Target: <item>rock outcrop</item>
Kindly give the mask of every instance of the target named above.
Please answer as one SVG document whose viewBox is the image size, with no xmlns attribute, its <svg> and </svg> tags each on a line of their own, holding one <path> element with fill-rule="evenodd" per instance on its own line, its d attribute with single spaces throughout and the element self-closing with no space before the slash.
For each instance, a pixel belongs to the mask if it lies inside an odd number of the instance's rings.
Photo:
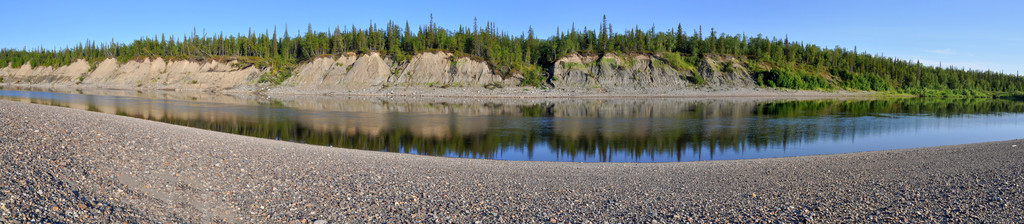
<svg viewBox="0 0 1024 224">
<path fill-rule="evenodd" d="M 624 89 L 665 88 L 692 88 L 693 84 L 686 79 L 694 74 L 687 72 L 678 72 L 657 58 L 646 55 L 632 55 L 621 57 L 614 54 L 606 54 L 601 56 L 589 56 L 571 55 L 558 60 L 554 65 L 551 84 L 558 88 L 591 88 Z"/>
<path fill-rule="evenodd" d="M 600 89 L 613 90 L 630 89 L 634 90 L 651 89 L 673 89 L 698 88 L 695 82 L 698 75 L 704 79 L 709 87 L 718 88 L 750 88 L 756 85 L 746 68 L 739 63 L 735 58 L 705 58 L 701 60 L 697 70 L 699 74 L 695 74 L 691 71 L 679 71 L 671 67 L 669 63 L 655 55 L 626 55 L 606 54 L 598 56 L 569 55 L 557 61 L 552 69 L 551 84 L 556 88 L 579 89 Z M 730 66 L 730 69 L 723 69 L 723 66 Z"/>
<path fill-rule="evenodd" d="M 734 58 L 729 57 L 727 58 L 721 58 L 717 60 L 708 59 L 702 60 L 698 67 L 700 73 L 706 81 L 709 86 L 719 88 L 750 88 L 755 87 L 757 83 L 755 81 L 745 65 L 742 65 L 740 61 Z"/>
</svg>

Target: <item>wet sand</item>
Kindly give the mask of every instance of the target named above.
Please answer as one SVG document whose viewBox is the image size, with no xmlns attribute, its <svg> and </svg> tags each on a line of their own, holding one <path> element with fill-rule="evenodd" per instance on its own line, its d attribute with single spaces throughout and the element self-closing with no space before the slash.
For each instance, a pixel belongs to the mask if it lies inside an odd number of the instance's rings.
<svg viewBox="0 0 1024 224">
<path fill-rule="evenodd" d="M 128 222 L 151 223 L 182 222 L 299 222 L 324 223 L 373 222 L 591 222 L 822 222 L 1024 222 L 1024 139 L 963 145 L 831 155 L 747 160 L 668 163 L 577 163 L 502 161 L 435 157 L 324 147 L 239 136 L 113 115 L 0 100 L 0 223 L 29 221 L 46 222 Z"/>
</svg>

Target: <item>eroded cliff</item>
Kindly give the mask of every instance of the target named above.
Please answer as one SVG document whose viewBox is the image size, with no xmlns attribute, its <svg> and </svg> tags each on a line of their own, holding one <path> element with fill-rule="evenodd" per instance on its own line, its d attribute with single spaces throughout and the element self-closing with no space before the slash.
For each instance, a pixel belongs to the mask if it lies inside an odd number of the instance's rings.
<svg viewBox="0 0 1024 224">
<path fill-rule="evenodd" d="M 124 89 L 196 90 L 209 91 L 236 91 L 249 92 L 275 90 L 291 93 L 325 94 L 358 91 L 369 92 L 396 87 L 439 88 L 465 88 L 474 89 L 518 86 L 522 76 L 517 74 L 503 76 L 492 71 L 486 62 L 473 60 L 467 57 L 457 57 L 445 52 L 426 52 L 414 56 L 407 61 L 397 62 L 376 53 L 359 54 L 351 53 L 329 57 L 321 57 L 299 64 L 293 71 L 291 76 L 279 85 L 258 82 L 270 69 L 244 66 L 236 61 L 167 61 L 161 58 L 139 60 L 122 63 L 110 58 L 92 65 L 83 59 L 66 66 L 56 67 L 23 65 L 17 68 L 10 65 L 0 69 L 0 82 L 10 85 L 88 87 Z M 579 91 L 592 91 L 609 92 L 638 90 L 657 91 L 690 90 L 708 88 L 752 88 L 756 86 L 747 65 L 740 60 L 728 57 L 706 57 L 687 69 L 674 65 L 659 55 L 633 54 L 577 55 L 565 56 L 547 69 L 545 84 L 540 88 Z"/>
</svg>

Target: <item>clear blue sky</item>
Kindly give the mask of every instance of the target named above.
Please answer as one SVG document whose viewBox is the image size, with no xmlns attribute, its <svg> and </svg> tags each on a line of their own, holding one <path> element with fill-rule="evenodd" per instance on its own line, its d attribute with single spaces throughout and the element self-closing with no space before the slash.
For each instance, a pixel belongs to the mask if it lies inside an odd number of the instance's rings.
<svg viewBox="0 0 1024 224">
<path fill-rule="evenodd" d="M 416 1 L 379 3 L 375 1 L 306 1 L 285 2 L 267 1 L 201 1 L 178 0 L 168 1 L 6 1 L 0 15 L 0 31 L 0 48 L 60 48 L 87 40 L 127 42 L 145 36 L 164 34 L 178 36 L 192 32 L 193 28 L 213 34 L 222 31 L 226 34 L 245 33 L 250 28 L 261 32 L 276 25 L 282 34 L 286 23 L 292 33 L 311 24 L 315 30 L 325 31 L 337 25 L 365 27 L 372 21 L 381 25 L 392 19 L 401 24 L 407 21 L 414 27 L 428 22 L 431 12 L 436 23 L 447 28 L 456 28 L 460 25 L 472 26 L 474 16 L 482 23 L 491 21 L 504 31 L 517 34 L 526 31 L 530 25 L 541 38 L 552 35 L 558 26 L 565 30 L 574 23 L 577 28 L 599 26 L 602 15 L 606 15 L 617 32 L 629 27 L 639 26 L 645 29 L 655 25 L 657 30 L 667 30 L 681 23 L 686 31 L 692 31 L 703 25 L 706 35 L 712 27 L 727 34 L 744 33 L 750 35 L 763 34 L 827 47 L 840 46 L 852 49 L 855 45 L 862 52 L 915 60 L 934 65 L 938 63 L 1011 73 L 1024 70 L 1024 3 L 1017 1 L 749 1 L 610 1 L 599 0 L 579 1 Z"/>
</svg>

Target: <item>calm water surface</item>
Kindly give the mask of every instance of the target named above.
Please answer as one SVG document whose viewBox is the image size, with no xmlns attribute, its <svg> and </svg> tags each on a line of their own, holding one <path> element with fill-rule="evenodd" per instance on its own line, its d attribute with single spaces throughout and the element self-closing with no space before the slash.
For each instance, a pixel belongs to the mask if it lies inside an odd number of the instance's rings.
<svg viewBox="0 0 1024 224">
<path fill-rule="evenodd" d="M 474 99 L 303 96 L 291 97 L 241 96 L 113 91 L 59 93 L 51 92 L 0 90 L 0 99 L 60 106 L 134 117 L 231 133 L 312 144 L 370 150 L 439 156 L 512 160 L 596 162 L 660 162 L 743 159 L 828 154 L 960 144 L 1024 138 L 1024 102 L 993 99 L 858 99 L 832 100 L 702 99 Z"/>
</svg>

